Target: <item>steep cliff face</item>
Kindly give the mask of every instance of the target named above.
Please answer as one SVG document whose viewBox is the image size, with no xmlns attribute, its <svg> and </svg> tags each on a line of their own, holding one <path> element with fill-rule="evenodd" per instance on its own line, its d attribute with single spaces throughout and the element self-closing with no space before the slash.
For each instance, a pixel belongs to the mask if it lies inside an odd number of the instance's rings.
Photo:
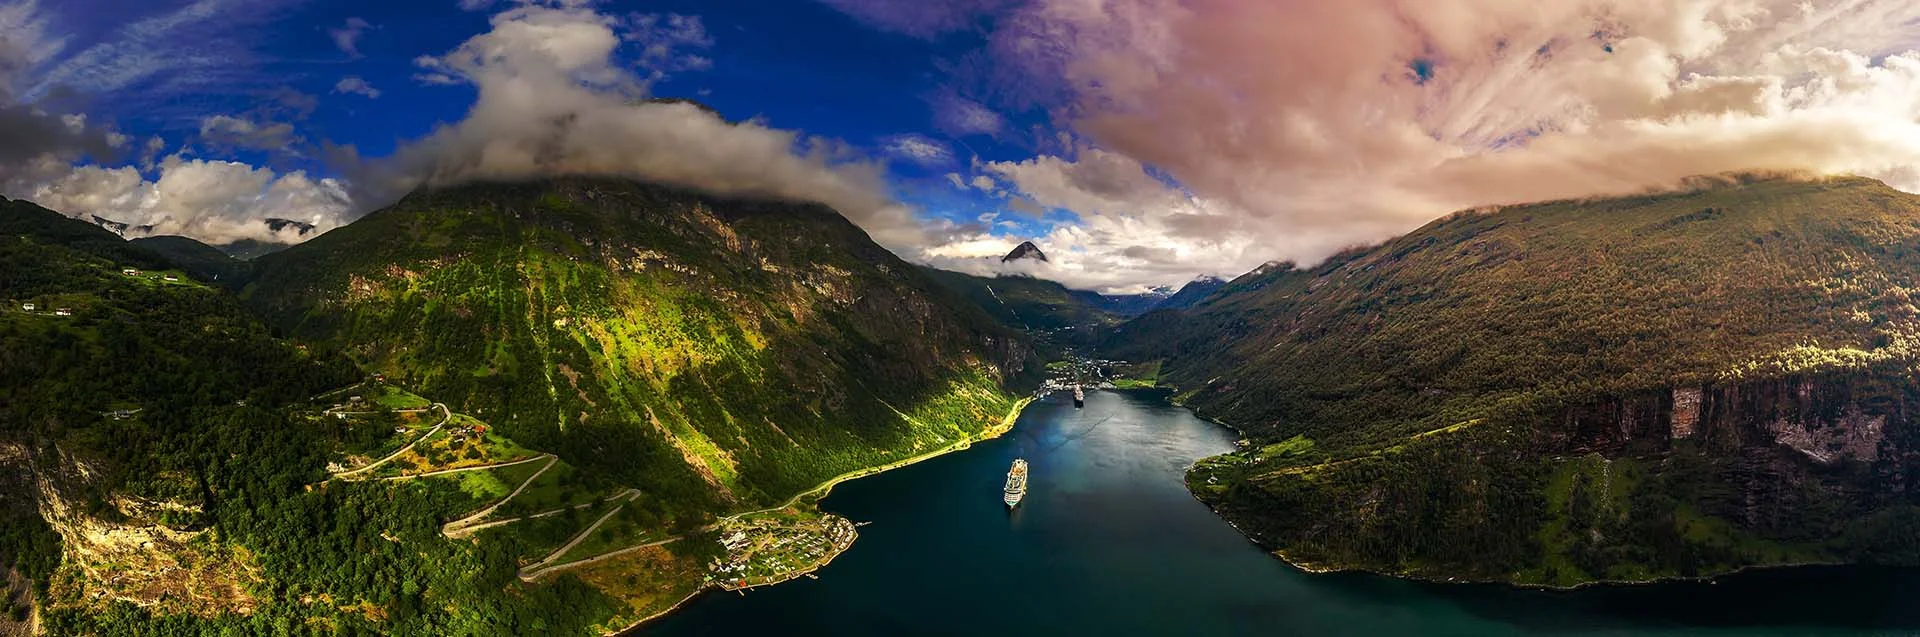
<svg viewBox="0 0 1920 637">
<path fill-rule="evenodd" d="M 1188 477 L 1196 493 L 1281 556 L 1309 567 L 1364 569 L 1440 579 L 1460 578 L 1564 586 L 1600 580 L 1631 581 L 1722 573 L 1746 567 L 1790 563 L 1874 562 L 1909 564 L 1919 558 L 1920 496 L 1910 486 L 1920 467 L 1920 424 L 1912 421 L 1907 407 L 1920 397 L 1920 386 L 1899 370 L 1810 375 L 1643 392 L 1561 408 L 1492 415 L 1371 449 L 1351 450 L 1313 462 L 1287 463 L 1313 454 L 1312 443 L 1296 438 L 1205 461 Z"/>
<path fill-rule="evenodd" d="M 1279 263 L 1238 278 L 1189 311 L 1154 313 L 1122 326 L 1113 344 L 1119 358 L 1162 361 L 1161 381 L 1183 388 L 1185 402 L 1249 433 L 1249 450 L 1202 466 L 1193 486 L 1243 529 L 1292 559 L 1330 566 L 1559 585 L 1704 573 L 1761 564 L 1887 558 L 1902 547 L 1883 535 L 1907 511 L 1906 412 L 1920 324 L 1912 299 L 1920 281 L 1920 199 L 1865 179 L 1735 181 L 1710 189 L 1615 199 L 1556 202 L 1460 213 L 1377 247 L 1351 250 L 1307 270 Z"/>
<path fill-rule="evenodd" d="M 261 582 L 260 569 L 245 550 L 223 544 L 206 527 L 181 521 L 198 519 L 204 512 L 204 503 L 193 497 L 189 486 L 186 498 L 154 498 L 132 493 L 108 482 L 107 472 L 83 459 L 55 448 L 37 452 L 15 444 L 12 450 L 32 473 L 32 488 L 20 494 L 35 498 L 39 515 L 60 538 L 62 571 L 52 578 L 48 596 L 68 607 L 98 611 L 116 603 L 128 603 L 161 615 L 192 615 L 204 617 L 251 614 L 258 604 L 251 590 Z M 173 476 L 189 484 L 192 478 Z"/>
</svg>

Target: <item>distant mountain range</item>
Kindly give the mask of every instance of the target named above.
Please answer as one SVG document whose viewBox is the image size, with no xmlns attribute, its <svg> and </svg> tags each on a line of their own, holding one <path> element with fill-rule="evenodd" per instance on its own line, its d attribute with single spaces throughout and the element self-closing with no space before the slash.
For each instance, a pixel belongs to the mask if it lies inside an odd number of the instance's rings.
<svg viewBox="0 0 1920 637">
<path fill-rule="evenodd" d="M 986 277 L 928 268 L 929 275 L 1007 325 L 1030 331 L 1049 334 L 1061 345 L 1090 346 L 1100 341 L 1110 328 L 1130 318 L 1164 307 L 1185 307 L 1200 300 L 1223 283 L 1219 278 L 1203 277 L 1191 282 L 1176 292 L 1165 288 L 1158 288 L 1146 293 L 1129 295 L 1106 295 L 1091 291 L 1072 289 L 1058 282 L 1022 275 Z"/>
<path fill-rule="evenodd" d="M 247 239 L 243 239 L 227 243 L 210 246 L 243 262 L 285 249 L 293 244 Z M 153 225 L 133 225 L 90 214 L 93 223 L 123 237 L 133 235 L 138 238 L 152 238 Z M 292 229 L 296 237 L 305 238 L 316 230 L 315 224 L 280 218 L 266 218 L 262 220 L 271 232 L 278 234 L 285 230 Z M 183 250 L 194 251 L 191 247 L 174 241 L 152 244 L 161 248 L 178 252 Z M 205 263 L 204 256 L 190 256 L 189 260 L 201 264 Z M 208 245 L 195 240 L 188 239 L 202 245 Z"/>
<path fill-rule="evenodd" d="M 1166 297 L 1151 308 L 1155 310 L 1166 309 L 1186 309 L 1197 305 L 1228 283 L 1225 279 L 1209 276 L 1202 276 L 1184 285 L 1176 292 Z"/>
</svg>

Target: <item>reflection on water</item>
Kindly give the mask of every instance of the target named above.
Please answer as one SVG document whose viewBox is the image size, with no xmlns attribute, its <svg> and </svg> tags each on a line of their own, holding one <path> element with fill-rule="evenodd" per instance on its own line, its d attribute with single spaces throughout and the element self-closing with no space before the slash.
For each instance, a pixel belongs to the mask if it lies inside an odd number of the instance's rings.
<svg viewBox="0 0 1920 637">
<path fill-rule="evenodd" d="M 1526 591 L 1499 586 L 1427 584 L 1362 574 L 1309 575 L 1288 567 L 1250 544 L 1184 491 L 1181 474 L 1195 459 L 1231 450 L 1234 434 L 1147 393 L 1095 392 L 1081 411 L 1060 394 L 1030 406 L 1011 435 L 962 452 L 838 486 L 822 507 L 858 521 L 871 521 L 851 550 L 810 579 L 745 593 L 709 594 L 635 634 L 651 636 L 712 635 L 998 635 L 1589 634 L 1904 634 L 1920 631 L 1920 606 L 1905 599 L 1920 589 L 1920 574 L 1913 570 L 1837 568 L 1757 572 L 1720 581 L 1560 592 Z M 1030 462 L 1029 492 L 1019 509 L 1008 513 L 1001 499 L 1007 467 L 1016 456 Z"/>
</svg>

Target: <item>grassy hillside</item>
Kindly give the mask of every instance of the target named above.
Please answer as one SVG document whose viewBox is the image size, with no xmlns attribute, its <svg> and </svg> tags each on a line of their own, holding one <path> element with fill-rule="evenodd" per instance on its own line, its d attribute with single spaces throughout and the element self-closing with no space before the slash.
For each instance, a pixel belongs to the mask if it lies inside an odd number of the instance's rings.
<svg viewBox="0 0 1920 637">
<path fill-rule="evenodd" d="M 674 506 L 671 516 L 684 519 L 779 501 L 834 475 L 941 446 L 986 426 L 1011 404 L 1000 383 L 1030 368 L 1029 351 L 1020 338 L 957 300 L 832 211 L 821 206 L 718 200 L 660 187 L 609 180 L 570 179 L 536 183 L 481 185 L 420 193 L 344 228 L 260 260 L 247 299 L 300 341 L 344 348 L 366 366 L 496 425 L 517 441 L 557 453 L 575 466 L 659 496 Z"/>
<path fill-rule="evenodd" d="M 1115 342 L 1130 359 L 1164 359 L 1160 380 L 1181 387 L 1188 404 L 1248 431 L 1250 449 L 1203 465 L 1190 476 L 1196 491 L 1253 536 L 1297 562 L 1444 577 L 1457 576 L 1551 584 L 1716 572 L 1753 564 L 1880 558 L 1896 544 L 1885 516 L 1910 516 L 1911 499 L 1892 487 L 1915 469 L 1903 455 L 1916 438 L 1905 413 L 1920 317 L 1910 300 L 1920 274 L 1920 200 L 1867 179 L 1816 181 L 1757 180 L 1694 192 L 1520 206 L 1454 215 L 1378 247 L 1349 251 L 1309 270 L 1276 264 L 1239 278 L 1193 310 L 1149 314 L 1123 327 Z"/>
</svg>

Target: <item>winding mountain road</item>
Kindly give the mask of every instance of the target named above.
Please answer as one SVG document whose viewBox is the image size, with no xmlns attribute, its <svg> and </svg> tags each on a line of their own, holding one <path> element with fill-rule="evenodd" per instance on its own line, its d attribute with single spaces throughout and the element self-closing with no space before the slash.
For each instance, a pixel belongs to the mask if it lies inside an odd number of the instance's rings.
<svg viewBox="0 0 1920 637">
<path fill-rule="evenodd" d="M 430 411 L 434 408 L 440 409 L 443 415 L 442 420 L 426 433 L 416 438 L 400 449 L 389 455 L 365 466 L 356 469 L 335 473 L 331 479 L 349 479 L 373 470 L 401 456 L 410 451 L 421 442 L 431 437 L 440 431 L 450 422 L 451 414 L 447 407 L 442 403 L 434 402 L 428 409 L 420 411 Z"/>
<path fill-rule="evenodd" d="M 631 493 L 639 493 L 634 489 L 629 489 L 598 500 L 517 517 L 479 523 L 470 522 L 468 526 L 448 531 L 447 526 L 443 526 L 443 533 L 450 538 L 464 537 L 485 529 L 493 528 L 527 520 L 539 519 L 562 514 L 572 510 L 586 509 L 627 496 Z M 477 515 L 465 517 L 462 521 L 476 520 Z M 494 505 L 496 507 L 506 504 L 506 499 Z"/>
<path fill-rule="evenodd" d="M 384 481 L 401 481 L 439 476 L 509 467 L 538 461 L 544 458 L 558 459 L 550 454 L 542 454 L 533 457 L 517 460 L 493 464 L 471 466 L 440 470 L 423 473 L 379 478 Z M 546 471 L 543 466 L 541 472 Z M 514 495 L 519 494 L 516 489 Z"/>
<path fill-rule="evenodd" d="M 512 492 L 500 500 L 468 516 L 448 523 L 442 526 L 442 534 L 450 538 L 461 537 L 485 525 L 475 525 L 480 520 L 491 514 L 505 504 L 518 496 L 556 464 L 559 458 L 551 454 L 544 454 L 531 460 L 537 460 L 542 457 L 549 459 L 547 463 L 525 480 Z"/>
<path fill-rule="evenodd" d="M 548 568 L 552 563 L 576 547 L 595 532 L 609 519 L 623 510 L 627 503 L 622 503 L 603 515 L 585 530 L 572 538 L 569 542 L 550 554 L 543 560 L 520 570 L 520 578 L 525 581 L 532 581 L 549 571 L 575 566 L 585 560 L 559 565 L 553 568 Z M 628 489 L 628 501 L 639 495 L 637 490 Z M 678 539 L 678 535 L 659 541 L 662 543 Z M 641 547 L 635 546 L 628 549 L 636 549 Z"/>
</svg>

